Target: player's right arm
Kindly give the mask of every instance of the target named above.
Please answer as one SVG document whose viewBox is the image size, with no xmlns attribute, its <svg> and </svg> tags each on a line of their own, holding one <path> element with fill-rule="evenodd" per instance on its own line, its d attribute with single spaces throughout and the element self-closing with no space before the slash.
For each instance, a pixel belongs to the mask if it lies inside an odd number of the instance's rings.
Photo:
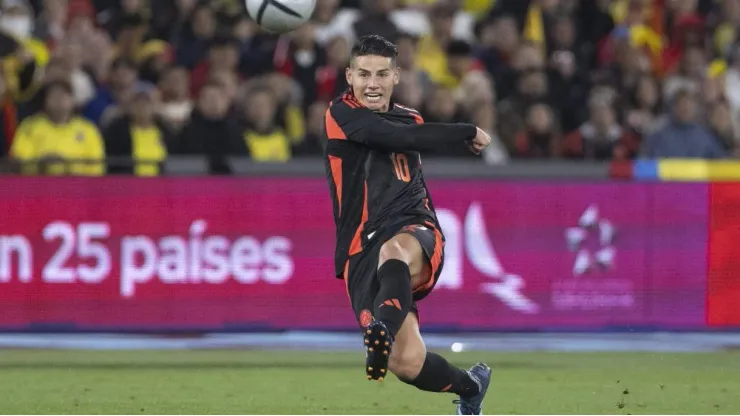
<svg viewBox="0 0 740 416">
<path fill-rule="evenodd" d="M 478 128 L 472 124 L 428 123 L 413 125 L 399 125 L 391 123 L 367 108 L 342 101 L 331 106 L 327 111 L 325 123 L 328 139 L 345 139 L 361 143 L 370 147 L 389 152 L 404 151 L 421 151 L 434 149 L 440 146 L 456 143 L 463 144 L 467 142 L 471 144 L 478 135 Z"/>
</svg>

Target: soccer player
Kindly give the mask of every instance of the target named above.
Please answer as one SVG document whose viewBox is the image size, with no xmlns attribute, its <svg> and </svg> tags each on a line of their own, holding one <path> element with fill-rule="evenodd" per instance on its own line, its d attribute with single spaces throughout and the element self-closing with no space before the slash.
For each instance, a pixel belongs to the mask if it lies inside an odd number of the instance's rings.
<svg viewBox="0 0 740 416">
<path fill-rule="evenodd" d="M 346 71 L 348 91 L 333 101 L 325 116 L 326 151 L 325 160 L 336 228 L 335 275 L 346 282 L 346 289 L 357 319 L 362 328 L 365 347 L 367 378 L 382 381 L 389 370 L 402 381 L 424 391 L 453 393 L 459 395 L 457 414 L 480 414 L 491 375 L 490 367 L 480 362 L 467 371 L 454 367 L 439 355 L 427 351 L 419 330 L 417 302 L 427 296 L 436 284 L 442 270 L 444 238 L 422 173 L 420 151 L 454 143 L 466 145 L 476 154 L 490 144 L 490 137 L 474 125 L 460 124 L 425 123 L 417 111 L 392 102 L 393 87 L 399 83 L 399 69 L 396 65 L 397 47 L 377 34 L 361 38 L 352 50 L 350 66 Z"/>
</svg>

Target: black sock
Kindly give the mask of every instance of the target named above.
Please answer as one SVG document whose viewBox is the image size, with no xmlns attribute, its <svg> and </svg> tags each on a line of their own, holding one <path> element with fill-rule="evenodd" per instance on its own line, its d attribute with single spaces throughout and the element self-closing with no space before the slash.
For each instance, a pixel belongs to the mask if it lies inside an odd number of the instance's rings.
<svg viewBox="0 0 740 416">
<path fill-rule="evenodd" d="M 408 265 L 401 260 L 391 259 L 382 264 L 377 273 L 377 277 L 380 287 L 379 291 L 375 299 L 374 312 L 375 319 L 384 323 L 393 337 L 397 334 L 410 309 L 412 301 L 411 276 Z"/>
<path fill-rule="evenodd" d="M 438 392 L 448 392 L 457 394 L 463 397 L 470 397 L 478 394 L 479 390 L 478 384 L 471 378 L 467 372 L 452 365 L 439 355 L 427 351 L 426 359 L 421 371 L 414 381 L 400 380 L 406 383 L 414 386 L 423 391 Z"/>
</svg>

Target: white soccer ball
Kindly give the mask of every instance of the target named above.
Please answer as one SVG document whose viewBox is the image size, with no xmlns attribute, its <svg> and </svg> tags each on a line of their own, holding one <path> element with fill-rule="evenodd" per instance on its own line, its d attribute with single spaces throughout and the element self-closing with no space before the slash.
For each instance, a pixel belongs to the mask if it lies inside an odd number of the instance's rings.
<svg viewBox="0 0 740 416">
<path fill-rule="evenodd" d="M 275 33 L 285 33 L 297 29 L 309 20 L 316 6 L 316 0 L 246 0 L 246 6 L 249 14 L 260 26 L 268 31 Z"/>
</svg>

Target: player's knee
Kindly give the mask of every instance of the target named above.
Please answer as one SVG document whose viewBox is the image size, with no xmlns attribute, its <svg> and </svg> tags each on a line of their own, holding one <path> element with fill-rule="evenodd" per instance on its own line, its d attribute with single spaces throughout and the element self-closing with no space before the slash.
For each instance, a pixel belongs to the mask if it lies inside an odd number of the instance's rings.
<svg viewBox="0 0 740 416">
<path fill-rule="evenodd" d="M 426 356 L 426 350 L 423 345 L 410 348 L 409 347 L 402 349 L 393 351 L 389 361 L 389 370 L 400 379 L 405 380 L 414 380 L 418 375 L 423 367 Z"/>
<path fill-rule="evenodd" d="M 379 255 L 379 259 L 378 266 L 382 266 L 382 264 L 389 260 L 394 259 L 402 261 L 409 264 L 410 260 L 408 251 L 398 239 L 392 239 L 387 242 L 383 244 L 380 250 Z"/>
</svg>

